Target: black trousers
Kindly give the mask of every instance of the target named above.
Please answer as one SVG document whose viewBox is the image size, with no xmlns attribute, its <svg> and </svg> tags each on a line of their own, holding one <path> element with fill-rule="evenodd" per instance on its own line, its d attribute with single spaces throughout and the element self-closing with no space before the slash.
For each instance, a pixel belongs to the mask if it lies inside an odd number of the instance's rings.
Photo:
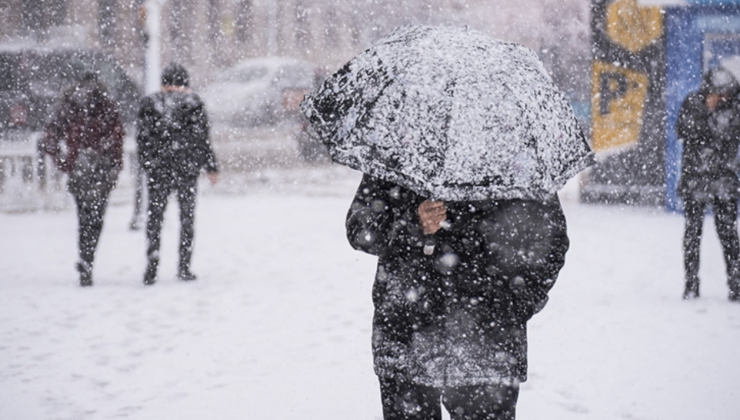
<svg viewBox="0 0 740 420">
<path fill-rule="evenodd" d="M 514 420 L 519 390 L 518 385 L 509 386 L 505 385 L 488 385 L 444 388 L 442 389 L 414 384 L 391 378 L 379 378 L 384 420 L 442 420 L 441 403 L 450 414 L 452 420 Z"/>
<path fill-rule="evenodd" d="M 92 266 L 96 249 L 103 227 L 103 220 L 107 206 L 108 196 L 109 192 L 99 194 L 87 194 L 74 196 L 77 208 L 78 222 L 78 246 L 80 259 L 84 262 Z"/>
<path fill-rule="evenodd" d="M 137 225 L 141 214 L 144 197 L 144 180 L 146 176 L 144 170 L 139 163 L 138 158 L 132 159 L 134 176 L 134 205 L 131 225 Z"/>
<path fill-rule="evenodd" d="M 705 211 L 707 206 L 711 205 L 714 215 L 715 225 L 723 251 L 728 279 L 728 283 L 735 281 L 740 273 L 738 273 L 738 257 L 740 253 L 740 241 L 738 237 L 737 217 L 738 205 L 735 200 L 720 200 L 716 199 L 710 203 L 700 202 L 692 199 L 684 200 L 685 222 L 685 229 L 683 242 L 684 256 L 684 262 L 687 282 L 698 282 L 698 277 L 700 254 L 700 245 Z"/>
<path fill-rule="evenodd" d="M 180 221 L 179 267 L 180 271 L 189 269 L 193 249 L 194 229 L 194 217 L 197 193 L 197 175 L 193 175 L 184 177 L 167 175 L 155 176 L 150 175 L 148 179 L 148 215 L 146 231 L 148 244 L 147 254 L 150 264 L 158 264 L 162 224 L 169 197 L 174 192 L 178 200 Z"/>
</svg>

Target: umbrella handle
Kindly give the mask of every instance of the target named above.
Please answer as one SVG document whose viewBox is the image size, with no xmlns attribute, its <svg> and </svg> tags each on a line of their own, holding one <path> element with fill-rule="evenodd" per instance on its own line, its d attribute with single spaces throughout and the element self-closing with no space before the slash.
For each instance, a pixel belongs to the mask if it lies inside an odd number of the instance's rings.
<svg viewBox="0 0 740 420">
<path fill-rule="evenodd" d="M 436 241 L 432 236 L 425 238 L 423 247 L 423 251 L 424 255 L 429 256 L 433 255 L 435 250 L 436 245 Z"/>
</svg>

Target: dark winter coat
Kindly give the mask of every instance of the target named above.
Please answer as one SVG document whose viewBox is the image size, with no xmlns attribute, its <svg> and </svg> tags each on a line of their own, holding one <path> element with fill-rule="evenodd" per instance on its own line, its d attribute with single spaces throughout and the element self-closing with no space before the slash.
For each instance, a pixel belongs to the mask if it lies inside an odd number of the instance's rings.
<svg viewBox="0 0 740 420">
<path fill-rule="evenodd" d="M 204 168 L 208 172 L 217 172 L 216 160 L 209 139 L 209 123 L 204 104 L 197 94 L 182 89 L 182 91 L 165 91 L 156 93 L 144 98 L 141 105 L 137 122 L 137 141 L 139 162 L 151 177 L 170 176 L 177 178 L 193 178 Z"/>
<path fill-rule="evenodd" d="M 740 140 L 740 102 L 737 97 L 737 90 L 733 90 L 730 100 L 720 105 L 711 113 L 706 106 L 706 99 L 712 88 L 706 77 L 701 88 L 687 97 L 680 108 L 676 129 L 678 138 L 682 141 L 683 147 L 681 178 L 678 188 L 678 193 L 681 198 L 709 202 L 715 198 L 726 200 L 738 200 L 740 185 L 738 178 L 739 165 L 737 157 Z"/>
<path fill-rule="evenodd" d="M 429 236 L 422 235 L 417 210 L 424 198 L 408 190 L 366 175 L 361 182 L 347 217 L 347 236 L 353 247 L 379 257 L 373 292 L 375 310 L 372 342 L 376 374 L 382 377 L 393 377 L 428 386 L 465 386 L 526 380 L 527 360 L 526 322 L 546 304 L 548 292 L 555 282 L 569 246 L 564 215 L 556 195 L 545 202 L 517 200 L 446 203 L 449 227 Z"/>
<path fill-rule="evenodd" d="M 68 174 L 68 188 L 74 196 L 89 195 L 93 198 L 106 196 L 114 186 L 123 161 L 123 141 L 124 131 L 117 105 L 109 98 L 106 88 L 100 83 L 93 79 L 82 82 L 66 91 L 56 112 L 47 126 L 42 141 L 42 149 L 52 156 L 57 167 Z M 65 147 L 60 147 L 63 142 Z"/>
</svg>

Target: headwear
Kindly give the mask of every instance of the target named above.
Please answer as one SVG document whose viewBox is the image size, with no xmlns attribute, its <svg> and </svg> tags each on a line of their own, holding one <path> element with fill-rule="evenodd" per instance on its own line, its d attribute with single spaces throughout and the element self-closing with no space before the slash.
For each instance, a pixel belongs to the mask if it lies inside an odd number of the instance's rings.
<svg viewBox="0 0 740 420">
<path fill-rule="evenodd" d="M 98 72 L 91 70 L 84 70 L 80 76 L 80 81 L 83 82 L 97 82 L 98 80 Z"/>
<path fill-rule="evenodd" d="M 162 77 L 161 81 L 163 86 L 172 86 L 189 87 L 189 76 L 187 71 L 182 65 L 173 62 L 168 65 L 162 72 Z"/>
<path fill-rule="evenodd" d="M 721 67 L 719 67 L 708 71 L 705 75 L 703 81 L 704 87 L 707 92 L 732 95 L 736 95 L 740 90 L 740 85 L 731 72 Z"/>
</svg>

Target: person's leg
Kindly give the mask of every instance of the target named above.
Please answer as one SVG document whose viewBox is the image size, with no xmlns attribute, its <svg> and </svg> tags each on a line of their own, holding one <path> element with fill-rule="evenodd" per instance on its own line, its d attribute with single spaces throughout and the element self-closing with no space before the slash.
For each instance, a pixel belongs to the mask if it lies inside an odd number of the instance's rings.
<svg viewBox="0 0 740 420">
<path fill-rule="evenodd" d="M 82 197 L 74 196 L 77 209 L 78 223 L 78 246 L 79 260 L 75 266 L 80 276 L 80 285 L 84 287 L 88 286 L 92 286 L 92 264 L 94 251 L 90 244 L 91 224 L 93 217 L 90 204 L 85 201 Z"/>
<path fill-rule="evenodd" d="M 101 197 L 97 197 L 93 202 L 91 227 L 90 236 L 90 251 L 92 259 L 91 263 L 94 259 L 94 255 L 101 235 L 104 222 L 104 217 L 107 207 L 108 198 L 107 194 Z"/>
<path fill-rule="evenodd" d="M 488 385 L 445 388 L 442 398 L 443 404 L 449 412 L 452 420 L 515 420 L 516 408 L 519 391 L 518 385 L 511 385 L 495 384 Z"/>
<path fill-rule="evenodd" d="M 104 216 L 107 204 L 107 194 L 97 195 L 91 192 L 87 194 L 76 195 L 75 200 L 77 208 L 78 218 L 78 247 L 80 260 L 77 265 L 77 269 L 80 274 L 80 282 L 82 286 L 92 286 L 92 270 L 95 253 L 102 229 Z"/>
<path fill-rule="evenodd" d="M 700 256 L 699 252 L 706 204 L 690 199 L 684 200 L 685 227 L 683 243 L 685 274 L 686 283 L 683 298 L 687 299 L 699 297 L 699 280 L 698 276 Z"/>
<path fill-rule="evenodd" d="M 147 243 L 147 267 L 144 278 L 144 283 L 150 285 L 156 283 L 156 276 L 159 260 L 159 254 L 162 224 L 170 190 L 170 183 L 165 179 L 159 179 L 155 177 L 150 177 L 147 182 L 148 198 L 147 223 L 146 229 Z"/>
<path fill-rule="evenodd" d="M 736 201 L 721 201 L 717 200 L 713 205 L 715 216 L 715 222 L 716 228 L 723 250 L 726 267 L 727 280 L 730 291 L 729 296 L 730 300 L 738 300 L 740 289 L 740 266 L 738 266 L 738 259 L 740 252 L 740 240 L 738 236 L 737 216 L 738 206 Z"/>
<path fill-rule="evenodd" d="M 197 190 L 197 177 L 195 177 L 181 180 L 178 186 L 177 195 L 179 205 L 181 229 L 180 236 L 178 276 L 181 280 L 195 280 L 197 277 L 190 272 L 190 265 L 192 256 L 194 239 L 194 216 L 196 204 Z"/>
<path fill-rule="evenodd" d="M 379 378 L 380 384 L 382 406 L 384 420 L 441 420 L 440 391 L 435 388 L 413 384 L 405 381 L 398 380 L 394 378 Z"/>
<path fill-rule="evenodd" d="M 143 169 L 139 164 L 137 158 L 132 159 L 134 179 L 134 205 L 132 219 L 129 226 L 131 230 L 139 230 L 140 226 L 141 210 L 142 210 L 144 195 L 144 180 L 145 176 Z"/>
</svg>

